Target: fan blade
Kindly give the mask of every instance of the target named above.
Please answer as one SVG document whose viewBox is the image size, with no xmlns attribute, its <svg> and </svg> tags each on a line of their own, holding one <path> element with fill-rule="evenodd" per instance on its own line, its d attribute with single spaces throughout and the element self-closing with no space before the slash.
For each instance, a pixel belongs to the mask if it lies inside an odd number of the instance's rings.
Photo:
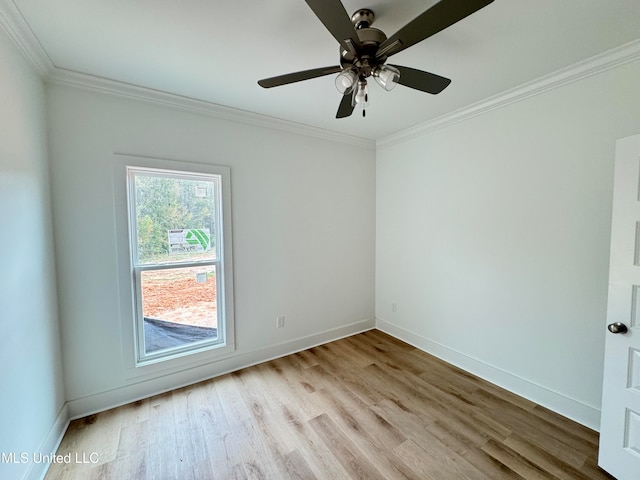
<svg viewBox="0 0 640 480">
<path fill-rule="evenodd" d="M 376 57 L 389 56 L 393 55 L 431 36 L 452 25 L 493 2 L 493 0 L 441 0 L 406 25 L 379 46 Z"/>
<path fill-rule="evenodd" d="M 353 113 L 354 107 L 352 104 L 352 92 L 344 95 L 339 105 L 338 112 L 337 110 L 336 118 L 343 118 L 348 117 Z"/>
<path fill-rule="evenodd" d="M 361 45 L 357 34 L 349 16 L 340 0 L 304 0 L 327 29 L 341 45 L 345 49 L 356 55 L 361 49 Z"/>
<path fill-rule="evenodd" d="M 398 69 L 400 73 L 400 77 L 398 83 L 407 87 L 411 88 L 432 94 L 438 94 L 443 90 L 451 83 L 450 79 L 431 73 L 407 67 L 396 65 L 389 65 Z"/>
<path fill-rule="evenodd" d="M 259 80 L 258 83 L 262 88 L 269 88 L 297 82 L 315 78 L 328 75 L 342 71 L 342 67 L 338 66 L 332 66 L 330 67 L 326 67 L 313 69 L 291 73 L 265 79 Z"/>
</svg>

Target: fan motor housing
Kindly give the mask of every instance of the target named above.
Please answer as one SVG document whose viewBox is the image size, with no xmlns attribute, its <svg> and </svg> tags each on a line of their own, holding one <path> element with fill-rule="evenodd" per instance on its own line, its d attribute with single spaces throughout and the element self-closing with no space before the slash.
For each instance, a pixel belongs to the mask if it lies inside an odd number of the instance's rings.
<svg viewBox="0 0 640 480">
<path fill-rule="evenodd" d="M 387 39 L 386 35 L 379 29 L 369 27 L 366 27 L 355 30 L 362 46 L 361 54 L 357 57 L 347 50 L 340 48 L 340 63 L 343 68 L 353 65 L 361 69 L 384 63 L 386 60 L 386 56 L 376 58 L 375 55 L 378 49 L 379 45 Z"/>
</svg>

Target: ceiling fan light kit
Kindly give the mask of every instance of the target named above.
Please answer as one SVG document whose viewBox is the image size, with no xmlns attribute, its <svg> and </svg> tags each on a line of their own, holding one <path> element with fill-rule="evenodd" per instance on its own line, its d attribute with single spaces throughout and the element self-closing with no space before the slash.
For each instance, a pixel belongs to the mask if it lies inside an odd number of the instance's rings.
<svg viewBox="0 0 640 480">
<path fill-rule="evenodd" d="M 382 65 L 377 67 L 372 71 L 372 75 L 375 80 L 381 87 L 387 91 L 391 91 L 398 83 L 400 79 L 400 71 L 396 68 L 392 66 L 386 65 Z"/>
<path fill-rule="evenodd" d="M 353 107 L 359 107 L 364 108 L 368 106 L 368 93 L 367 84 L 366 80 L 360 80 L 358 83 L 357 88 L 353 96 Z"/>
<path fill-rule="evenodd" d="M 441 0 L 414 19 L 389 38 L 381 30 L 370 27 L 376 18 L 372 10 L 362 8 L 349 17 L 340 0 L 304 0 L 340 45 L 340 66 L 320 68 L 287 74 L 261 80 L 257 83 L 264 88 L 269 88 L 338 73 L 335 82 L 337 90 L 343 95 L 335 118 L 344 118 L 352 115 L 354 107 L 362 107 L 365 116 L 364 108 L 368 106 L 367 78 L 372 77 L 385 91 L 390 91 L 398 84 L 432 94 L 438 94 L 450 84 L 451 80 L 432 73 L 397 65 L 385 65 L 386 60 L 391 56 L 441 31 L 493 2 L 493 0 Z"/>
<path fill-rule="evenodd" d="M 342 94 L 347 94 L 352 92 L 358 81 L 358 73 L 356 69 L 352 67 L 348 67 L 343 70 L 338 75 L 335 82 L 337 90 Z"/>
<path fill-rule="evenodd" d="M 367 83 L 365 79 L 361 79 L 358 83 L 356 89 L 353 94 L 352 101 L 352 107 L 357 107 L 362 108 L 362 116 L 365 117 L 366 115 L 366 108 L 369 105 Z"/>
</svg>

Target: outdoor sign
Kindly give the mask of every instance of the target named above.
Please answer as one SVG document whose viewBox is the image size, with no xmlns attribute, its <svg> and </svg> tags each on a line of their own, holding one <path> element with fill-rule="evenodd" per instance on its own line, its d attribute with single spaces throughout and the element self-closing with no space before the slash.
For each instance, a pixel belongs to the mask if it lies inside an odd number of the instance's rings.
<svg viewBox="0 0 640 480">
<path fill-rule="evenodd" d="M 200 252 L 209 251 L 211 247 L 210 231 L 207 227 L 202 229 L 183 229 L 169 230 L 168 232 L 169 254 L 179 254 Z"/>
</svg>

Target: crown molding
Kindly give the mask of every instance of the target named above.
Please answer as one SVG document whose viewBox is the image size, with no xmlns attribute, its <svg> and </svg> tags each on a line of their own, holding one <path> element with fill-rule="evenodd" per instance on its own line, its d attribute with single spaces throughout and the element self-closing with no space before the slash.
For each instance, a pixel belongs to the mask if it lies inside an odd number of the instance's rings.
<svg viewBox="0 0 640 480">
<path fill-rule="evenodd" d="M 640 39 L 638 39 L 564 68 L 542 77 L 460 109 L 385 137 L 376 141 L 376 148 L 379 149 L 395 145 L 437 130 L 442 129 L 477 116 L 508 105 L 581 80 L 586 78 L 640 59 Z"/>
<path fill-rule="evenodd" d="M 47 83 L 70 86 L 175 109 L 182 111 L 200 114 L 220 119 L 333 141 L 375 151 L 375 140 L 349 135 L 228 107 L 204 101 L 91 75 L 56 67 L 49 57 L 13 0 L 0 0 L 0 30 L 4 31 L 22 55 Z"/>
<path fill-rule="evenodd" d="M 17 7 L 13 0 L 0 0 L 0 26 L 28 62 L 48 83 L 70 86 L 198 114 L 235 122 L 333 141 L 371 150 L 388 147 L 455 124 L 496 109 L 543 93 L 640 59 L 640 39 L 638 39 L 481 101 L 377 140 L 354 136 L 220 105 L 196 99 L 56 67 L 51 60 Z"/>
<path fill-rule="evenodd" d="M 47 83 L 72 87 L 115 96 L 141 102 L 153 104 L 186 112 L 194 113 L 224 120 L 271 129 L 328 140 L 371 150 L 375 150 L 375 140 L 344 134 L 281 119 L 224 106 L 206 101 L 178 95 L 96 76 L 54 67 L 46 79 Z"/>
<path fill-rule="evenodd" d="M 23 56 L 38 73 L 40 76 L 45 77 L 54 69 L 54 65 L 39 42 L 37 38 L 15 4 L 12 0 L 0 0 L 0 30 L 4 31 Z"/>
</svg>

